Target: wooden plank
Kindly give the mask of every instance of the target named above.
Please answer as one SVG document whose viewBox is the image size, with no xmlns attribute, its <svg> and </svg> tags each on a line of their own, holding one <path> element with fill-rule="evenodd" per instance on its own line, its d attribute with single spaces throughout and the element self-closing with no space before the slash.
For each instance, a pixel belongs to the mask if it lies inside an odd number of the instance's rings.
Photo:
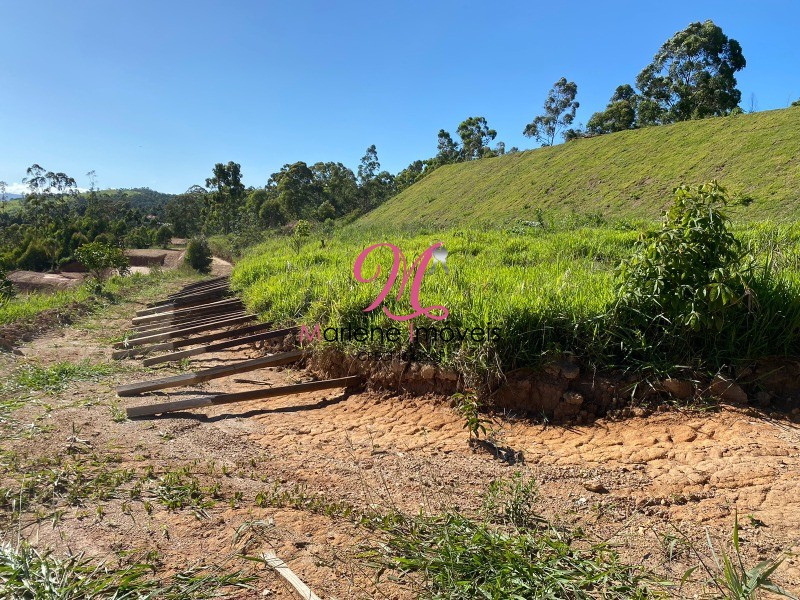
<svg viewBox="0 0 800 600">
<path fill-rule="evenodd" d="M 220 283 L 185 291 L 184 291 L 173 294 L 167 296 L 167 301 L 182 298 L 188 296 L 220 290 L 230 290 L 228 283 Z"/>
<path fill-rule="evenodd" d="M 190 302 L 173 303 L 169 303 L 138 310 L 136 312 L 136 316 L 148 316 L 183 309 L 187 309 L 191 307 L 196 307 L 215 302 L 217 302 L 227 299 L 216 296 L 209 297 L 197 299 Z"/>
<path fill-rule="evenodd" d="M 227 298 L 229 299 L 218 300 L 205 304 L 197 306 L 175 310 L 173 309 L 159 313 L 134 317 L 131 322 L 135 325 L 156 322 L 173 318 L 196 314 L 200 314 L 207 311 L 212 311 L 221 309 L 225 309 L 230 306 L 238 305 L 242 305 L 240 298 Z"/>
<path fill-rule="evenodd" d="M 133 396 L 162 389 L 192 385 L 214 379 L 251 371 L 271 366 L 277 366 L 297 361 L 304 355 L 304 351 L 297 350 L 240 362 L 230 365 L 223 365 L 200 371 L 147 381 L 124 385 L 117 388 L 117 395 L 122 396 Z"/>
<path fill-rule="evenodd" d="M 309 382 L 228 394 L 223 394 L 193 398 L 182 400 L 127 408 L 126 413 L 129 418 L 148 416 L 189 409 L 228 404 L 288 395 L 334 388 L 347 388 L 360 384 L 364 379 L 360 376 L 351 376 L 335 379 Z"/>
<path fill-rule="evenodd" d="M 235 316 L 239 313 L 244 313 L 244 307 L 232 307 L 229 309 L 221 312 L 217 311 L 209 313 L 194 316 L 190 315 L 179 318 L 148 323 L 143 324 L 131 327 L 130 331 L 132 335 L 159 329 L 186 325 L 203 321 L 226 318 Z"/>
<path fill-rule="evenodd" d="M 212 352 L 233 348 L 239 346 L 284 336 L 296 332 L 297 328 L 291 328 L 282 329 L 246 336 L 231 340 L 211 344 L 150 358 L 143 360 L 143 365 L 148 366 L 182 360 L 190 357 Z"/>
<path fill-rule="evenodd" d="M 230 294 L 230 290 L 227 286 L 216 290 L 212 290 L 204 292 L 203 291 L 173 299 L 174 300 L 164 300 L 148 304 L 148 307 L 157 309 L 164 306 L 183 306 L 197 301 L 223 297 Z"/>
<path fill-rule="evenodd" d="M 267 566 L 279 574 L 292 588 L 299 598 L 306 600 L 321 600 L 286 564 L 271 551 L 268 551 L 263 554 L 263 558 Z"/>
<path fill-rule="evenodd" d="M 245 315 L 238 317 L 219 320 L 213 323 L 189 327 L 171 332 L 161 333 L 116 343 L 113 347 L 119 349 L 134 347 L 162 341 L 177 337 L 183 337 L 193 333 L 229 327 L 233 325 L 250 321 L 257 319 L 254 315 Z"/>
<path fill-rule="evenodd" d="M 162 333 L 181 330 L 191 326 L 208 324 L 218 322 L 222 320 L 230 319 L 252 313 L 246 313 L 242 308 L 237 311 L 228 313 L 216 314 L 199 318 L 193 319 L 192 318 L 174 323 L 157 324 L 139 331 L 133 331 L 126 339 L 130 341 L 157 333 Z"/>
<path fill-rule="evenodd" d="M 180 290 L 185 290 L 194 288 L 225 280 L 229 280 L 229 276 L 224 275 L 211 278 L 200 280 L 186 285 Z"/>
<path fill-rule="evenodd" d="M 225 331 L 198 336 L 181 340 L 175 340 L 149 346 L 144 346 L 118 351 L 112 353 L 112 358 L 116 360 L 149 354 L 156 352 L 172 351 L 177 349 L 186 347 L 234 337 L 239 337 L 269 328 L 273 326 L 271 323 L 259 323 L 247 326 L 236 329 L 230 329 Z"/>
</svg>

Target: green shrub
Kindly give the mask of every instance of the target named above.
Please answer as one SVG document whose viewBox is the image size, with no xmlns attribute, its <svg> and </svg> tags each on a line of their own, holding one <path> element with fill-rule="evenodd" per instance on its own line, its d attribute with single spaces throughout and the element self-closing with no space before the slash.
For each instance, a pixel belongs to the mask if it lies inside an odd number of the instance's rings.
<svg viewBox="0 0 800 600">
<path fill-rule="evenodd" d="M 310 222 L 303 220 L 299 220 L 296 224 L 292 236 L 292 245 L 296 253 L 299 253 L 302 246 L 310 235 L 311 229 Z"/>
<path fill-rule="evenodd" d="M 212 261 L 212 252 L 206 237 L 195 237 L 190 240 L 188 244 L 184 260 L 189 266 L 201 273 L 206 273 L 210 272 Z"/>
<path fill-rule="evenodd" d="M 130 231 L 126 237 L 125 242 L 126 247 L 131 248 L 149 248 L 153 242 L 153 232 L 149 229 L 145 227 L 136 227 Z"/>
<path fill-rule="evenodd" d="M 48 269 L 51 264 L 50 258 L 43 246 L 36 242 L 31 241 L 25 250 L 19 258 L 17 264 L 20 269 L 35 271 L 43 271 Z"/>
<path fill-rule="evenodd" d="M 101 284 L 107 279 L 110 271 L 117 270 L 122 274 L 128 270 L 129 261 L 120 248 L 101 242 L 94 242 L 82 245 L 76 250 L 75 255 L 76 259 L 84 265 L 91 277 Z"/>
<path fill-rule="evenodd" d="M 797 286 L 775 275 L 768 252 L 764 263 L 760 268 L 750 245 L 745 245 L 736 238 L 725 210 L 729 200 L 726 190 L 715 182 L 694 187 L 682 186 L 675 190 L 674 205 L 666 214 L 660 229 L 645 236 L 632 256 L 621 263 L 618 269 L 617 301 L 610 314 L 610 328 L 620 339 L 627 358 L 652 361 L 661 359 L 677 364 L 717 368 L 736 359 L 750 358 L 769 349 L 768 337 L 790 341 L 796 346 L 800 322 Z"/>
<path fill-rule="evenodd" d="M 155 243 L 162 248 L 167 248 L 171 242 L 173 235 L 173 231 L 169 225 L 164 224 L 156 231 L 155 238 Z"/>
</svg>

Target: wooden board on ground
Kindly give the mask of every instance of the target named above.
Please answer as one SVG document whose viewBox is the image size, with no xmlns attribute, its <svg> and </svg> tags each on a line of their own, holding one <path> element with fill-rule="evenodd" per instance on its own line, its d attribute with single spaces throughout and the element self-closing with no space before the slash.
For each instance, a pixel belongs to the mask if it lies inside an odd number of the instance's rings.
<svg viewBox="0 0 800 600">
<path fill-rule="evenodd" d="M 263 556 L 266 565 L 278 573 L 293 589 L 298 596 L 304 600 L 321 600 L 286 564 L 284 561 L 277 557 L 275 553 L 271 551 L 266 551 Z"/>
<path fill-rule="evenodd" d="M 143 360 L 143 365 L 148 366 L 181 360 L 206 353 L 215 352 L 270 339 L 278 338 L 296 332 L 297 328 L 286 328 L 242 337 L 235 339 L 206 345 L 149 358 Z"/>
<path fill-rule="evenodd" d="M 174 321 L 157 323 L 135 327 L 130 330 L 130 334 L 127 339 L 132 339 L 150 334 L 159 333 L 191 326 L 206 324 L 225 319 L 241 316 L 247 313 L 241 308 L 221 313 L 215 313 L 208 315 L 201 315 L 197 317 L 188 317 Z"/>
<path fill-rule="evenodd" d="M 248 334 L 269 329 L 273 325 L 269 323 L 258 323 L 256 324 L 195 337 L 155 344 L 148 346 L 141 346 L 123 350 L 119 350 L 112 353 L 112 358 L 116 360 L 150 354 L 157 352 L 173 351 L 177 349 L 234 337 L 241 337 Z"/>
<path fill-rule="evenodd" d="M 241 300 L 237 298 L 227 298 L 229 299 L 218 300 L 205 304 L 183 309 L 171 310 L 144 316 L 134 317 L 131 322 L 136 325 L 152 323 L 177 318 L 221 310 L 226 310 L 231 306 L 243 306 Z"/>
<path fill-rule="evenodd" d="M 174 338 L 187 336 L 193 333 L 204 331 L 219 329 L 246 322 L 257 319 L 255 315 L 244 315 L 239 317 L 227 318 L 203 325 L 192 326 L 168 332 L 160 333 L 142 337 L 138 337 L 114 344 L 114 348 L 121 349 L 144 345 L 158 342 Z"/>
<path fill-rule="evenodd" d="M 129 418 L 148 416 L 189 409 L 207 407 L 268 398 L 336 388 L 349 388 L 361 384 L 364 379 L 360 376 L 349 376 L 341 378 L 303 383 L 213 396 L 208 396 L 135 407 L 128 407 L 125 412 Z"/>
<path fill-rule="evenodd" d="M 117 388 L 117 394 L 122 397 L 129 396 L 134 396 L 144 393 L 168 388 L 188 386 L 218 378 L 229 376 L 273 366 L 277 366 L 295 362 L 304 356 L 304 351 L 297 350 L 240 362 L 229 365 L 223 365 L 200 371 L 147 381 L 124 385 Z"/>
</svg>

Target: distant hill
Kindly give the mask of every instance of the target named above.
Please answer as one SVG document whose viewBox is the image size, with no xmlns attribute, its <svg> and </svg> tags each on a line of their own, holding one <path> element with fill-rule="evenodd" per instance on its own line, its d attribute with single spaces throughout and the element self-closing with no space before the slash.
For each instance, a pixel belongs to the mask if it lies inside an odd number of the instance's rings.
<svg viewBox="0 0 800 600">
<path fill-rule="evenodd" d="M 748 220 L 768 219 L 800 219 L 800 106 L 787 109 L 700 120 L 610 134 L 505 156 L 445 166 L 437 170 L 360 219 L 358 224 L 406 226 L 415 224 L 454 225 L 487 223 L 502 224 L 519 218 L 535 220 L 536 208 L 551 212 L 600 213 L 608 218 L 654 218 L 669 204 L 673 187 L 682 183 L 694 184 L 717 178 L 730 192 L 752 200 L 748 205 L 735 208 L 736 217 Z"/>
<path fill-rule="evenodd" d="M 21 199 L 23 196 L 19 194 L 5 193 L 4 195 L 0 195 L 0 199 L 4 196 L 6 201 Z"/>
</svg>

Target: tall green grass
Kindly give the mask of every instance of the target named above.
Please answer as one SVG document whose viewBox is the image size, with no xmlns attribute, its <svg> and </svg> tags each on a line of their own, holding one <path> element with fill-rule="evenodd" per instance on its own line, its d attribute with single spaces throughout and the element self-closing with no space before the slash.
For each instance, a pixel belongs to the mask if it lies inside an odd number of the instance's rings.
<svg viewBox="0 0 800 600">
<path fill-rule="evenodd" d="M 39 292 L 19 293 L 11 299 L 0 301 L 0 325 L 29 321 L 45 311 L 67 309 L 79 305 L 89 305 L 99 301 L 105 302 L 114 301 L 120 297 L 129 294 L 137 294 L 143 291 L 151 294 L 158 291 L 153 289 L 176 279 L 195 279 L 200 277 L 189 269 L 182 268 L 168 271 L 156 270 L 148 274 L 135 273 L 124 277 L 114 276 L 105 285 L 103 298 L 96 296 L 92 285 L 86 284 L 69 289 L 52 292 Z"/>
<path fill-rule="evenodd" d="M 551 232 L 528 228 L 522 233 L 473 229 L 451 230 L 437 234 L 385 233 L 377 235 L 367 231 L 348 231 L 325 243 L 310 241 L 296 254 L 285 239 L 277 238 L 257 247 L 237 265 L 232 282 L 243 293 L 246 303 L 266 320 L 281 324 L 299 323 L 329 326 L 398 327 L 408 337 L 408 325 L 391 321 L 378 309 L 368 314 L 363 311 L 377 296 L 386 281 L 384 274 L 371 284 L 358 283 L 353 274 L 353 262 L 364 248 L 376 242 L 391 242 L 403 250 L 409 263 L 434 242 L 443 242 L 449 253 L 447 260 L 449 275 L 439 267 L 425 274 L 420 297 L 422 305 L 445 305 L 450 313 L 446 321 L 434 323 L 424 318 L 414 320 L 416 328 L 425 325 L 458 329 L 498 327 L 502 338 L 490 347 L 468 340 L 460 344 L 423 344 L 423 352 L 450 363 L 489 349 L 509 368 L 534 363 L 543 352 L 557 345 L 571 350 L 592 341 L 587 324 L 612 301 L 613 266 L 633 248 L 637 232 L 585 227 L 571 232 Z M 364 274 L 371 274 L 380 265 L 387 274 L 392 259 L 390 250 L 380 249 L 365 263 Z M 398 300 L 391 293 L 385 304 L 395 315 L 412 313 L 407 293 Z"/>
<path fill-rule="evenodd" d="M 62 309 L 76 303 L 82 303 L 88 301 L 93 294 L 87 286 L 80 286 L 76 288 L 49 293 L 31 292 L 33 293 L 20 294 L 6 301 L 0 302 L 0 325 L 28 320 L 45 311 L 55 309 Z"/>
<path fill-rule="evenodd" d="M 421 357 L 477 369 L 534 367 L 550 352 L 571 352 L 600 365 L 617 366 L 631 357 L 630 351 L 622 352 L 617 334 L 626 327 L 609 316 L 615 301 L 615 270 L 620 262 L 634 253 L 644 228 L 625 224 L 546 229 L 531 223 L 519 223 L 507 229 L 459 228 L 433 232 L 424 228 L 396 230 L 351 227 L 340 230 L 331 240 L 313 236 L 297 253 L 286 237 L 275 237 L 252 249 L 234 270 L 233 285 L 242 293 L 247 305 L 267 320 L 279 325 L 320 323 L 321 327 L 398 327 L 407 341 L 408 325 L 391 321 L 379 310 L 363 312 L 383 287 L 392 258 L 389 250 L 381 249 L 370 255 L 363 272 L 372 275 L 380 262 L 382 273 L 373 284 L 358 283 L 353 274 L 353 263 L 364 247 L 386 241 L 402 248 L 409 263 L 434 242 L 443 242 L 448 251 L 449 275 L 439 267 L 429 269 L 422 284 L 421 305 L 445 305 L 450 311 L 446 322 L 432 322 L 423 317 L 413 320 L 416 328 L 428 325 L 462 330 L 488 326 L 500 329 L 499 340 L 428 343 L 417 335 Z M 742 327 L 721 333 L 715 343 L 720 352 L 710 360 L 714 364 L 800 350 L 800 228 L 763 223 L 736 228 L 736 236 L 755 253 L 757 268 L 753 286 L 758 304 Z M 684 364 L 685 355 L 667 356 L 663 349 L 643 342 L 635 353 L 637 362 Z M 381 342 L 377 334 L 372 341 L 339 343 L 347 348 L 395 350 L 403 344 Z M 409 314 L 411 310 L 407 292 L 398 301 L 391 293 L 384 305 L 395 314 Z"/>
</svg>

